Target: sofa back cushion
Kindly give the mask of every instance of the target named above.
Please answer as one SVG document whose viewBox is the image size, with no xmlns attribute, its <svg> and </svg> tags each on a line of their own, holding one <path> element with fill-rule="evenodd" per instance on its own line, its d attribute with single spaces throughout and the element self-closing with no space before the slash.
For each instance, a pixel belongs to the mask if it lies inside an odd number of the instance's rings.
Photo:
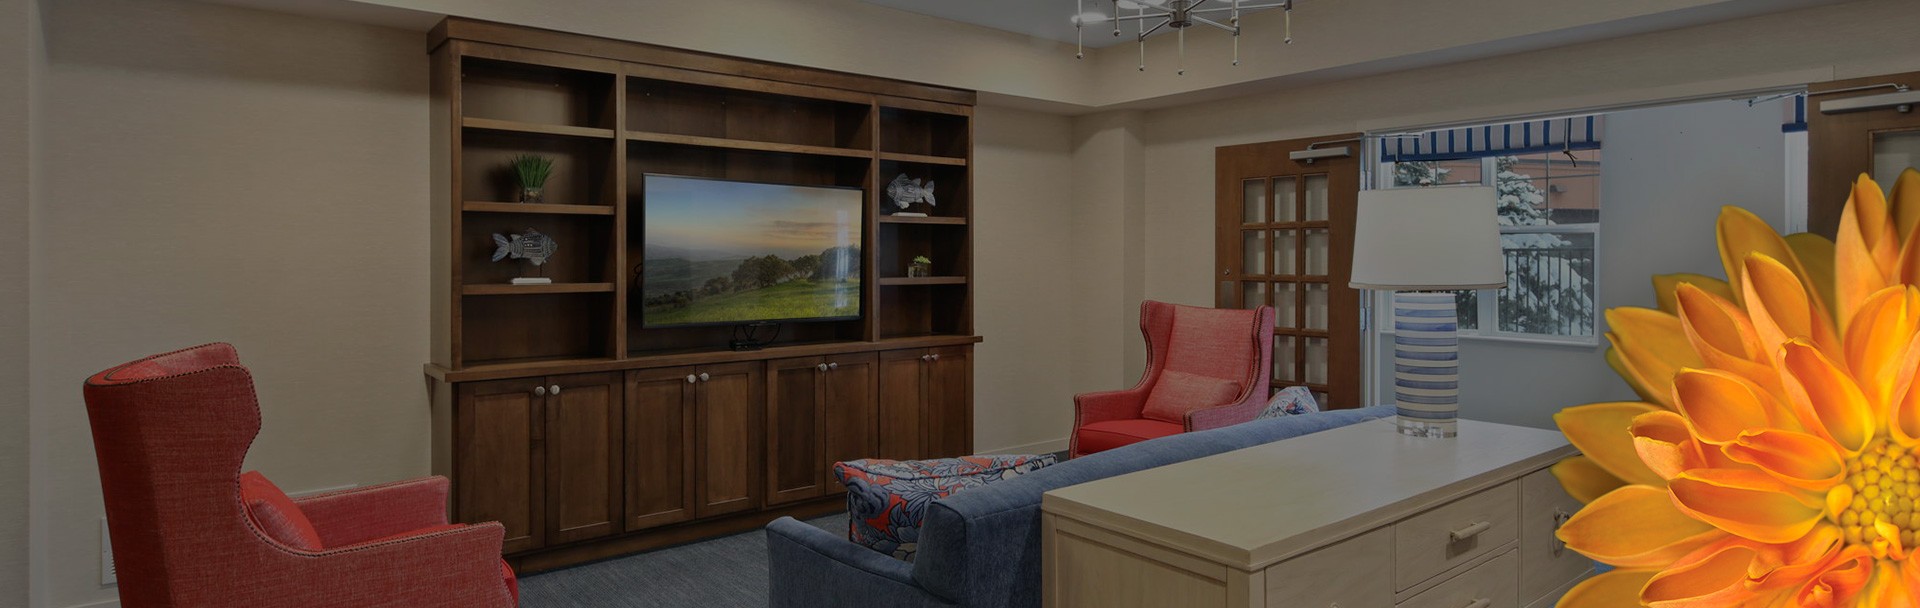
<svg viewBox="0 0 1920 608">
<path fill-rule="evenodd" d="M 1145 402 L 1142 412 L 1144 418 L 1184 425 L 1185 416 L 1189 411 L 1234 403 L 1242 388 L 1240 382 L 1171 370 L 1163 371 L 1155 383 Z"/>
<path fill-rule="evenodd" d="M 961 490 L 1015 477 L 1055 463 L 1054 454 L 1036 455 L 992 455 L 910 461 L 867 459 L 834 463 L 833 470 L 836 479 L 846 487 L 850 541 L 898 559 L 913 561 L 919 532 L 927 505 Z"/>
<path fill-rule="evenodd" d="M 242 500 L 250 517 L 259 528 L 272 539 L 290 547 L 308 551 L 319 551 L 324 548 L 316 529 L 295 503 L 272 482 L 256 471 L 249 471 L 242 474 L 239 480 Z"/>
<path fill-rule="evenodd" d="M 1064 462 L 1015 478 L 954 494 L 931 504 L 921 528 L 913 578 L 926 590 L 958 605 L 977 606 L 1040 607 L 1040 497 L 1050 490 L 1221 453 L 1392 415 L 1392 405 L 1254 421 L 1212 430 L 1163 437 Z"/>
</svg>

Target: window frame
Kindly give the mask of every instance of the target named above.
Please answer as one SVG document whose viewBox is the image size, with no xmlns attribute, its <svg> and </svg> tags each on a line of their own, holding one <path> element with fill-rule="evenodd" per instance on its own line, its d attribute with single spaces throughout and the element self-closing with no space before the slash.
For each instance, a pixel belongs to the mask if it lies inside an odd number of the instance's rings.
<svg viewBox="0 0 1920 608">
<path fill-rule="evenodd" d="M 1600 346 L 1602 319 L 1600 270 L 1603 220 L 1588 223 L 1515 226 L 1499 226 L 1501 236 L 1512 234 L 1571 233 L 1590 234 L 1594 244 L 1594 275 L 1591 279 L 1594 309 L 1591 332 L 1587 335 L 1559 335 L 1499 330 L 1499 289 L 1478 289 L 1476 328 L 1457 330 L 1460 339 L 1586 348 Z M 1375 188 L 1386 189 L 1417 187 L 1436 188 L 1494 186 L 1497 172 L 1497 159 L 1493 156 L 1477 157 L 1480 162 L 1480 175 L 1477 181 L 1452 183 L 1430 186 L 1396 186 L 1393 160 L 1380 162 L 1372 183 Z M 1392 311 L 1392 291 L 1380 290 L 1374 294 L 1374 310 Z M 1382 322 L 1377 325 L 1380 334 L 1390 336 L 1395 334 L 1391 324 Z M 1523 156 L 1527 154 L 1511 154 L 1503 156 Z M 1604 212 L 1604 199 L 1600 205 Z"/>
</svg>

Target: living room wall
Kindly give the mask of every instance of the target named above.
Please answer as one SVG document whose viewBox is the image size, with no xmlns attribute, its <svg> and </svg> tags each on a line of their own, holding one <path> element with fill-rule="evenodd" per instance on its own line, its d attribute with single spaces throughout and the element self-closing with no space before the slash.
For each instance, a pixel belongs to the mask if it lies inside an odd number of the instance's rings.
<svg viewBox="0 0 1920 608">
<path fill-rule="evenodd" d="M 26 422 L 30 411 L 27 390 L 28 320 L 31 256 L 28 209 L 32 184 L 32 98 L 31 73 L 39 60 L 37 8 L 33 0 L 0 0 L 0 57 L 0 82 L 29 84 L 0 89 L 0 143 L 0 259 L 6 262 L 0 265 L 0 287 L 0 420 L 11 421 L 0 425 L 0 606 L 19 606 L 27 603 L 28 557 L 28 454 L 29 434 Z"/>
</svg>

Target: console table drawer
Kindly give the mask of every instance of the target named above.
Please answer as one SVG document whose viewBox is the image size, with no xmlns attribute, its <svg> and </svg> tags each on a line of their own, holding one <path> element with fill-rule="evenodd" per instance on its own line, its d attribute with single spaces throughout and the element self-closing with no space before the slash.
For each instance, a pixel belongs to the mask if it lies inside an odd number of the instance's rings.
<svg viewBox="0 0 1920 608">
<path fill-rule="evenodd" d="M 1383 527 L 1271 566 L 1265 571 L 1267 607 L 1272 608 L 1321 608 L 1335 606 L 1342 608 L 1392 608 L 1394 594 L 1382 583 L 1389 577 L 1390 563 L 1380 558 L 1393 549 L 1392 529 Z"/>
<path fill-rule="evenodd" d="M 1400 604 L 1398 608 L 1518 608 L 1517 592 L 1518 564 L 1517 550 L 1510 550 L 1502 555 L 1412 597 Z"/>
<path fill-rule="evenodd" d="M 1517 538 L 1517 483 L 1509 482 L 1460 499 L 1395 524 L 1395 591 L 1402 591 L 1502 546 Z"/>
</svg>

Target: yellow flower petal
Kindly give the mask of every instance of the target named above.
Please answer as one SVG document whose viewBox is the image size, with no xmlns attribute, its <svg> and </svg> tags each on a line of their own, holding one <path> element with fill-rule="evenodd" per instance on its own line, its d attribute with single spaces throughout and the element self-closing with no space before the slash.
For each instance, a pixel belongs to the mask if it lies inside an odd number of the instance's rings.
<svg viewBox="0 0 1920 608">
<path fill-rule="evenodd" d="M 1844 343 L 1848 371 L 1866 394 L 1878 421 L 1890 410 L 1889 403 L 1910 342 L 1920 324 L 1920 292 L 1909 286 L 1892 286 L 1874 293 L 1855 314 L 1853 325 L 1847 331 Z"/>
<path fill-rule="evenodd" d="M 1736 373 L 1777 394 L 1781 391 L 1779 376 L 1774 368 L 1772 354 L 1762 347 L 1754 327 L 1748 320 L 1746 314 L 1730 302 L 1694 286 L 1682 284 L 1676 294 L 1683 329 L 1691 345 L 1708 366 Z"/>
<path fill-rule="evenodd" d="M 1824 439 L 1807 434 L 1773 429 L 1761 429 L 1742 434 L 1737 442 L 1725 446 L 1724 452 L 1732 460 L 1753 466 L 1790 485 L 1823 493 L 1845 480 L 1846 466 L 1840 454 Z"/>
<path fill-rule="evenodd" d="M 1705 469 L 1685 472 L 1667 483 L 1679 510 L 1737 536 L 1765 543 L 1786 543 L 1802 537 L 1824 516 L 1824 500 L 1811 498 L 1762 472 L 1742 470 Z"/>
<path fill-rule="evenodd" d="M 1800 263 L 1805 274 L 1804 279 L 1816 299 L 1825 304 L 1823 310 L 1829 309 L 1835 299 L 1835 272 L 1834 268 L 1835 246 L 1832 241 L 1821 235 L 1810 233 L 1797 233 L 1783 237 Z"/>
<path fill-rule="evenodd" d="M 1908 562 L 1881 561 L 1876 564 L 1873 577 L 1864 591 L 1860 605 L 1873 608 L 1915 608 L 1911 585 L 1903 578 L 1901 565 Z"/>
<path fill-rule="evenodd" d="M 1641 589 L 1658 572 L 1654 570 L 1612 570 L 1589 578 L 1575 586 L 1559 599 L 1556 608 L 1619 608 L 1623 606 L 1638 606 Z"/>
<path fill-rule="evenodd" d="M 1675 291 L 1681 284 L 1690 284 L 1729 301 L 1738 301 L 1740 296 L 1736 295 L 1729 283 L 1720 279 L 1695 273 L 1653 274 L 1652 281 L 1658 306 L 1661 311 L 1677 315 L 1679 311 Z"/>
<path fill-rule="evenodd" d="M 1609 346 L 1604 352 L 1604 358 L 1607 364 L 1643 401 L 1654 402 L 1662 394 L 1651 390 L 1643 384 L 1642 380 L 1634 370 L 1627 366 L 1618 349 Z M 1610 341 L 1613 336 L 1609 336 Z"/>
<path fill-rule="evenodd" d="M 1805 427 L 1833 442 L 1846 454 L 1855 454 L 1862 450 L 1877 432 L 1877 421 L 1866 397 L 1851 378 L 1822 353 L 1804 341 L 1796 340 L 1785 345 L 1782 370 L 1790 404 Z"/>
<path fill-rule="evenodd" d="M 1553 416 L 1568 441 L 1600 467 L 1625 482 L 1658 486 L 1665 481 L 1640 461 L 1630 430 L 1634 417 L 1658 409 L 1648 404 L 1635 402 L 1608 402 L 1569 407 Z"/>
<path fill-rule="evenodd" d="M 1759 591 L 1777 591 L 1797 589 L 1831 564 L 1845 546 L 1844 535 L 1838 526 L 1827 523 L 1819 524 L 1805 536 L 1791 543 L 1757 546 L 1754 562 L 1748 570 L 1752 588 Z"/>
<path fill-rule="evenodd" d="M 1716 234 L 1720 254 L 1730 285 L 1735 293 L 1743 293 L 1744 277 L 1744 261 L 1750 253 L 1761 253 L 1780 261 L 1800 276 L 1804 276 L 1804 272 L 1792 250 L 1778 233 L 1762 219 L 1745 209 L 1730 205 L 1723 207 L 1716 223 Z"/>
<path fill-rule="evenodd" d="M 1789 412 L 1774 399 L 1749 380 L 1721 370 L 1687 369 L 1676 375 L 1674 382 L 1674 397 L 1676 409 L 1688 419 L 1698 437 L 1705 442 L 1722 445 L 1736 441 L 1742 433 L 1752 429 L 1784 426 L 1797 430 L 1798 425 Z"/>
<path fill-rule="evenodd" d="M 1806 339 L 1819 346 L 1831 356 L 1839 357 L 1842 351 L 1837 331 L 1833 328 L 1831 320 L 1794 272 L 1782 262 L 1763 254 L 1755 254 L 1747 259 L 1745 265 L 1749 280 L 1744 286 L 1746 307 L 1760 342 L 1769 354 L 1777 358 L 1782 345 L 1793 339 Z"/>
<path fill-rule="evenodd" d="M 1873 557 L 1865 547 L 1851 546 L 1842 551 L 1842 555 L 1798 591 L 1792 599 L 1794 605 L 1812 608 L 1835 608 L 1849 605 L 1862 592 L 1873 573 L 1874 565 Z"/>
<path fill-rule="evenodd" d="M 1599 498 L 1574 514 L 1556 533 L 1569 548 L 1605 563 L 1625 568 L 1664 567 L 1709 543 L 1726 537 L 1725 533 L 1676 509 L 1664 488 L 1640 485 L 1622 487 Z"/>
<path fill-rule="evenodd" d="M 1889 434 L 1903 445 L 1912 446 L 1920 442 L 1920 382 L 1915 381 L 1920 378 L 1920 333 L 1916 333 L 1910 340 L 1900 366 L 1901 370 L 1893 382 L 1896 387 L 1894 400 L 1890 405 Z"/>
<path fill-rule="evenodd" d="M 1892 190 L 1891 203 L 1891 211 L 1898 237 L 1904 241 L 1910 240 L 1916 225 L 1920 225 L 1920 171 L 1908 167 L 1897 177 Z"/>
<path fill-rule="evenodd" d="M 1853 316 L 1872 294 L 1886 287 L 1897 270 L 1899 252 L 1895 247 L 1893 229 L 1886 216 L 1886 202 L 1876 183 L 1863 174 L 1855 183 L 1853 193 L 1843 210 L 1835 241 L 1836 296 L 1839 327 L 1844 332 L 1851 324 Z"/>
<path fill-rule="evenodd" d="M 1685 418 L 1671 411 L 1660 410 L 1646 413 L 1635 417 L 1629 430 L 1633 436 L 1636 452 L 1643 464 L 1663 479 L 1670 479 L 1687 470 L 1706 467 L 1704 459 Z"/>
<path fill-rule="evenodd" d="M 1653 402 L 1664 407 L 1670 406 L 1669 392 L 1673 376 L 1682 368 L 1703 366 L 1704 361 L 1693 349 L 1677 316 L 1651 309 L 1632 307 L 1607 309 L 1605 316 L 1610 329 L 1607 335 L 1636 382 L 1654 392 Z"/>
<path fill-rule="evenodd" d="M 1756 552 L 1752 548 L 1731 543 L 1713 547 L 1703 557 L 1665 569 L 1650 579 L 1642 589 L 1640 600 L 1645 605 L 1658 608 L 1689 608 L 1715 606 L 1742 606 L 1755 595 L 1745 588 L 1749 566 L 1754 560 Z"/>
<path fill-rule="evenodd" d="M 1583 503 L 1590 503 L 1607 493 L 1625 485 L 1625 482 L 1599 466 L 1585 455 L 1570 457 L 1559 462 L 1549 468 L 1550 472 L 1560 481 L 1564 490 L 1573 498 Z"/>
</svg>

